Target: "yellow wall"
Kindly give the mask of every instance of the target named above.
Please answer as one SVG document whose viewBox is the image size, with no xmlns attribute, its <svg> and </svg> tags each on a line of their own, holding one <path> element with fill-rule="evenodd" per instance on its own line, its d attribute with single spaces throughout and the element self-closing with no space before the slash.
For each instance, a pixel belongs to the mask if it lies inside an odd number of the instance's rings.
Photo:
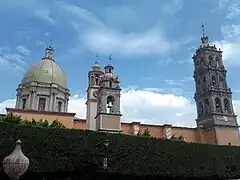
<svg viewBox="0 0 240 180">
<path fill-rule="evenodd" d="M 50 112 L 43 112 L 31 110 L 25 110 L 13 109 L 7 108 L 7 113 L 11 113 L 14 115 L 21 116 L 21 117 L 24 121 L 25 119 L 30 121 L 34 118 L 37 122 L 38 121 L 42 119 L 43 121 L 46 120 L 51 124 L 54 120 L 56 120 L 60 122 L 67 128 L 73 128 L 74 126 L 74 119 L 75 113 L 68 113 Z"/>
</svg>

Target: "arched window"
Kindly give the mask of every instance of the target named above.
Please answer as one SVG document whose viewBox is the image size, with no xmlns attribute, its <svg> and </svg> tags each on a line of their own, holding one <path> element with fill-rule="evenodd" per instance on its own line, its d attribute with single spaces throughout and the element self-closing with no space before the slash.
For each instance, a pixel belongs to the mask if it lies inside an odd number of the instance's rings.
<svg viewBox="0 0 240 180">
<path fill-rule="evenodd" d="M 212 65 L 212 61 L 210 59 L 209 64 L 210 68 Z"/>
<path fill-rule="evenodd" d="M 231 109 L 230 108 L 228 99 L 224 99 L 224 107 L 225 113 L 229 113 L 230 114 L 231 113 Z"/>
<path fill-rule="evenodd" d="M 215 103 L 216 111 L 220 113 L 222 112 L 221 103 L 221 102 L 219 98 L 215 98 Z"/>
<path fill-rule="evenodd" d="M 216 66 L 219 67 L 220 67 L 220 60 L 217 56 L 216 58 Z"/>
<path fill-rule="evenodd" d="M 207 86 L 206 81 L 206 77 L 204 75 L 203 80 L 203 86 L 205 90 Z"/>
<path fill-rule="evenodd" d="M 95 84 L 98 85 L 99 85 L 99 75 L 96 75 L 95 80 Z"/>
<path fill-rule="evenodd" d="M 94 76 L 92 74 L 91 77 L 90 81 L 91 81 L 90 85 L 94 85 Z"/>
<path fill-rule="evenodd" d="M 223 79 L 220 75 L 219 80 L 219 86 L 220 88 L 224 88 L 224 84 Z"/>
<path fill-rule="evenodd" d="M 107 98 L 107 102 L 106 106 L 107 110 L 107 113 L 113 113 L 113 109 L 112 109 L 114 105 L 114 97 L 112 96 L 108 96 Z"/>
<path fill-rule="evenodd" d="M 45 111 L 46 99 L 44 98 L 39 98 L 38 110 L 41 111 Z"/>
<path fill-rule="evenodd" d="M 200 63 L 201 66 L 204 66 L 205 64 L 204 60 L 205 59 L 201 58 Z"/>
<path fill-rule="evenodd" d="M 205 110 L 205 114 L 208 114 L 210 111 L 209 102 L 207 98 L 204 102 Z"/>
<path fill-rule="evenodd" d="M 212 86 L 215 87 L 216 85 L 216 77 L 214 76 L 212 76 Z"/>
<path fill-rule="evenodd" d="M 204 112 L 203 105 L 200 101 L 199 106 L 200 110 L 198 111 L 200 111 L 200 115 L 202 115 Z"/>
</svg>

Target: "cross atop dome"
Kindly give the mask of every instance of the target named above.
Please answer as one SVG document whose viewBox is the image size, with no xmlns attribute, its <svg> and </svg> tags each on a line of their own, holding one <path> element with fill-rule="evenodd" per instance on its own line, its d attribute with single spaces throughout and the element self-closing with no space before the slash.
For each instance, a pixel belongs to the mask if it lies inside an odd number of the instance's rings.
<svg viewBox="0 0 240 180">
<path fill-rule="evenodd" d="M 46 47 L 45 52 L 45 58 L 49 59 L 53 59 L 53 56 L 54 50 L 51 45 L 50 45 Z"/>
</svg>

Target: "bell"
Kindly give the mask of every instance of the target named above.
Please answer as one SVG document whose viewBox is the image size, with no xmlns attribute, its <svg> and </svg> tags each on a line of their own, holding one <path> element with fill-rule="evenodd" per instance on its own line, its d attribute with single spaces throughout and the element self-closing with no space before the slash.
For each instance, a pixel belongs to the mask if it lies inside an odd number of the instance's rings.
<svg viewBox="0 0 240 180">
<path fill-rule="evenodd" d="M 110 108 L 112 108 L 112 102 L 111 101 L 109 102 L 107 107 Z"/>
</svg>

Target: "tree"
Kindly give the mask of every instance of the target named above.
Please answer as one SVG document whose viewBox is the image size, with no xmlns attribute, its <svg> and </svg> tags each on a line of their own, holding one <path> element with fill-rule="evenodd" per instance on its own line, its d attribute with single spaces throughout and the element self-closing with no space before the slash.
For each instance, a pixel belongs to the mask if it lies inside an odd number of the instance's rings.
<svg viewBox="0 0 240 180">
<path fill-rule="evenodd" d="M 178 137 L 177 138 L 175 134 L 174 133 L 170 139 L 173 140 L 177 140 L 184 141 L 184 138 L 182 134 Z"/>
<path fill-rule="evenodd" d="M 141 136 L 150 137 L 151 137 L 150 131 L 149 131 L 147 127 L 145 130 L 144 128 L 144 131 Z"/>
<path fill-rule="evenodd" d="M 36 121 L 33 117 L 31 121 L 26 119 L 24 120 L 22 120 L 22 118 L 20 116 L 14 115 L 11 113 L 10 113 L 5 116 L 0 118 L 0 121 L 14 124 L 21 124 L 30 125 L 49 128 L 65 128 L 65 126 L 61 123 L 59 121 L 55 120 L 50 124 L 49 123 L 46 119 L 44 122 L 41 118 L 39 121 Z"/>
</svg>

